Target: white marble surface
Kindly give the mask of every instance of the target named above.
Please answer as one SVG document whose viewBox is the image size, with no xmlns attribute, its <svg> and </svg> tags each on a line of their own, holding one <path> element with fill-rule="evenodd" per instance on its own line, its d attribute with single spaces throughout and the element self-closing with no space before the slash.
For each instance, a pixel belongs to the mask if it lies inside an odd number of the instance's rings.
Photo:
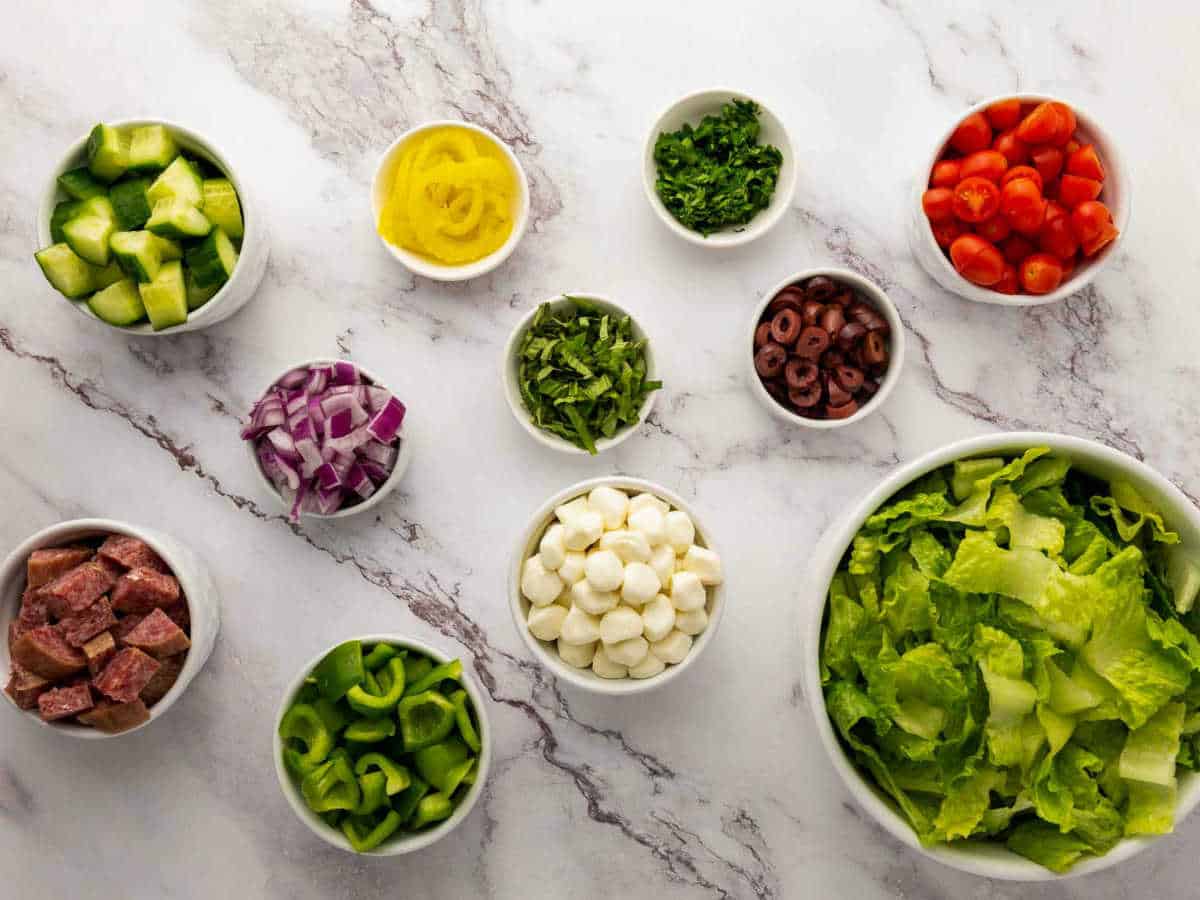
<svg viewBox="0 0 1200 900">
<path fill-rule="evenodd" d="M 0 459 L 0 542 L 6 550 L 40 526 L 89 513 L 137 521 L 187 539 L 211 565 L 224 598 L 224 627 L 208 666 L 167 718 L 123 740 L 84 746 L 0 715 L 0 868 L 3 896 L 250 897 L 1179 897 L 1193 895 L 1198 819 L 1125 866 L 1094 878 L 1035 888 L 988 883 L 943 868 L 890 841 L 853 806 L 814 737 L 799 681 L 797 576 L 818 533 L 838 510 L 897 463 L 957 436 L 1031 425 L 1097 438 L 1143 458 L 1193 493 L 1200 490 L 1196 282 L 1198 20 L 1186 4 L 1112 5 L 985 3 L 787 3 L 333 2 L 130 0 L 90 22 L 73 2 L 10 4 L 0 35 Z M 157 113 L 213 135 L 256 189 L 273 231 L 272 263 L 257 298 L 234 319 L 196 335 L 128 341 L 76 315 L 48 289 L 32 260 L 35 200 L 59 150 L 98 120 Z M 491 696 L 496 760 L 484 801 L 458 832 L 417 857 L 365 861 L 320 845 L 290 813 L 277 787 L 269 755 L 271 722 L 281 689 L 304 659 L 346 634 L 392 629 L 430 640 L 467 658 Z M 1078 99 L 1120 139 L 1136 183 L 1133 225 L 1119 258 L 1092 289 L 1062 305 L 1021 312 L 965 304 L 935 287 L 908 256 L 902 227 L 913 168 L 949 117 L 980 96 L 1038 88 Z M 560 689 L 530 661 L 508 617 L 503 578 L 516 531 L 544 497 L 573 481 L 608 471 L 650 477 L 683 492 L 718 536 L 730 575 L 729 610 L 716 642 L 683 681 L 648 696 L 608 701 Z M 367 520 L 289 528 L 249 467 L 234 421 L 274 373 L 297 358 L 341 353 L 380 373 L 408 400 L 420 445 L 400 491 Z M 883 283 L 908 325 L 911 353 L 899 388 L 880 415 L 836 434 L 802 434 L 770 419 L 744 385 L 740 341 L 757 295 L 789 272 L 818 263 L 843 263 Z M 374 158 L 406 126 L 442 116 L 466 116 L 511 140 L 533 180 L 535 223 L 513 259 L 493 275 L 463 287 L 413 281 L 377 245 L 367 211 Z M 633 307 L 654 335 L 667 386 L 649 428 L 601 460 L 568 460 L 536 446 L 512 421 L 497 380 L 508 329 L 531 303 L 572 288 L 606 293 Z M 643 132 L 672 98 L 715 81 L 763 96 L 790 125 L 801 168 L 795 206 L 774 234 L 747 249 L 716 255 L 682 243 L 651 216 L 638 179 Z"/>
</svg>

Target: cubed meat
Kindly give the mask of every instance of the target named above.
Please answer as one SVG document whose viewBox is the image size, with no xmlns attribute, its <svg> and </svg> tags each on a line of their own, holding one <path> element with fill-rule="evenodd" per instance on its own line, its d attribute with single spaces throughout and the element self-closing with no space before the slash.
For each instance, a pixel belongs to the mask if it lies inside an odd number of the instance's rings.
<svg viewBox="0 0 1200 900">
<path fill-rule="evenodd" d="M 102 697 L 92 709 L 80 714 L 77 718 L 80 723 L 92 726 L 103 732 L 112 733 L 121 732 L 140 725 L 150 718 L 150 714 L 145 703 L 140 699 L 122 703 L 117 703 Z"/>
<path fill-rule="evenodd" d="M 180 600 L 180 587 L 178 582 L 173 576 L 147 568 L 132 569 L 119 577 L 112 594 L 113 608 L 118 611 L 133 613 L 146 613 L 157 607 L 169 606 Z"/>
<path fill-rule="evenodd" d="M 97 690 L 111 699 L 120 703 L 126 703 L 135 700 L 160 668 L 160 663 L 140 650 L 132 647 L 127 647 L 116 654 L 93 683 Z"/>
<path fill-rule="evenodd" d="M 15 621 L 19 634 L 37 627 L 51 623 L 46 602 L 40 595 L 40 591 L 36 588 L 26 588 L 22 596 L 21 608 Z"/>
<path fill-rule="evenodd" d="M 40 596 L 46 603 L 50 613 L 60 620 L 87 608 L 116 584 L 116 571 L 105 562 L 93 560 L 82 564 L 60 576 L 40 589 Z"/>
<path fill-rule="evenodd" d="M 118 646 L 125 646 L 124 642 L 127 635 L 146 617 L 142 614 L 126 614 L 118 618 L 117 624 L 113 630 L 114 637 Z"/>
<path fill-rule="evenodd" d="M 98 555 L 115 563 L 125 570 L 140 568 L 149 568 L 164 573 L 170 573 L 169 569 L 155 551 L 138 538 L 125 535 L 112 534 L 106 539 L 99 549 Z"/>
<path fill-rule="evenodd" d="M 190 646 L 190 641 L 185 633 L 162 610 L 155 608 L 134 629 L 125 636 L 124 642 L 127 646 L 136 647 L 159 659 L 186 651 Z"/>
<path fill-rule="evenodd" d="M 101 597 L 89 607 L 74 615 L 62 619 L 58 624 L 58 628 L 65 641 L 73 647 L 81 647 L 98 634 L 117 624 L 118 622 L 106 597 Z"/>
<path fill-rule="evenodd" d="M 82 652 L 68 644 L 63 638 L 55 626 L 46 625 L 30 630 L 19 637 L 12 647 L 12 658 L 20 666 L 44 678 L 56 681 L 86 669 L 86 659 Z"/>
<path fill-rule="evenodd" d="M 141 692 L 140 697 L 148 706 L 152 706 L 160 700 L 167 694 L 178 678 L 184 666 L 186 658 L 186 653 L 161 659 L 161 666 L 159 670 Z"/>
<path fill-rule="evenodd" d="M 82 650 L 87 661 L 88 670 L 93 677 L 99 674 L 116 653 L 116 643 L 111 631 L 103 631 L 83 645 Z"/>
<path fill-rule="evenodd" d="M 46 691 L 39 696 L 37 702 L 42 719 L 46 721 L 53 721 L 76 715 L 92 708 L 93 702 L 89 686 L 86 681 Z"/>
<path fill-rule="evenodd" d="M 68 546 L 68 547 L 34 550 L 27 561 L 27 587 L 37 588 L 45 585 L 92 558 L 94 551 L 89 547 Z"/>
<path fill-rule="evenodd" d="M 179 601 L 166 607 L 162 607 L 164 613 L 182 629 L 186 633 L 190 634 L 190 614 L 186 598 L 181 596 Z"/>
<path fill-rule="evenodd" d="M 37 706 L 38 697 L 53 685 L 50 681 L 14 663 L 10 679 L 5 690 L 21 709 L 31 709 Z"/>
</svg>

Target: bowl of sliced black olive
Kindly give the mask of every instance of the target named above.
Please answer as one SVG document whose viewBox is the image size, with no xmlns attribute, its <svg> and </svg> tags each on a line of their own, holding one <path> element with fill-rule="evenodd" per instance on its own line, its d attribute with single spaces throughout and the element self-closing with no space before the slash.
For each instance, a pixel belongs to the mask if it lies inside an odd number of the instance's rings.
<svg viewBox="0 0 1200 900">
<path fill-rule="evenodd" d="M 806 270 L 786 278 L 764 295 L 752 318 L 749 361 L 752 390 L 773 414 L 795 424 L 823 430 L 838 427 L 860 420 L 883 404 L 898 379 L 904 356 L 904 329 L 895 306 L 882 289 L 858 273 L 843 269 L 821 268 Z"/>
</svg>

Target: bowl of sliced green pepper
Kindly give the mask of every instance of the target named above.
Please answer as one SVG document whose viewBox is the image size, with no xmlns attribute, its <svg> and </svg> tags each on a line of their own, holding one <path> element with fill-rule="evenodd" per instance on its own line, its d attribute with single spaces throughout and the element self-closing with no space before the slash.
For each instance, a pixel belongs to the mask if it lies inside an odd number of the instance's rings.
<svg viewBox="0 0 1200 900">
<path fill-rule="evenodd" d="M 399 855 L 425 848 L 451 831 L 467 817 L 483 788 L 490 762 L 490 729 L 481 692 L 461 663 L 429 645 L 391 633 L 350 638 L 309 661 L 284 695 L 274 731 L 274 759 L 280 785 L 293 810 L 318 837 L 339 848 L 360 854 Z"/>
</svg>

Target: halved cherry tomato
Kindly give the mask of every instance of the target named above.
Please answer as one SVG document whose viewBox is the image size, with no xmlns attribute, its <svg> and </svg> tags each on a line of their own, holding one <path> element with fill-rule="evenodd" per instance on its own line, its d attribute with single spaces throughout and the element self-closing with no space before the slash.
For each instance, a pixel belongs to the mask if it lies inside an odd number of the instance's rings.
<svg viewBox="0 0 1200 900">
<path fill-rule="evenodd" d="M 990 242 L 996 244 L 1008 237 L 1012 230 L 1010 225 L 1004 217 L 998 215 L 978 224 L 975 228 L 975 232 Z"/>
<path fill-rule="evenodd" d="M 940 187 L 953 188 L 960 180 L 961 160 L 940 160 L 934 165 L 930 181 L 931 187 Z"/>
<path fill-rule="evenodd" d="M 1065 260 L 1073 257 L 1078 249 L 1078 240 L 1072 229 L 1069 217 L 1059 210 L 1057 215 L 1052 219 L 1048 210 L 1046 219 L 1038 235 L 1038 243 L 1041 250 L 1052 254 L 1061 260 Z"/>
<path fill-rule="evenodd" d="M 1056 201 L 1048 199 L 1044 222 L 1045 225 L 1057 218 L 1064 217 L 1069 219 L 1069 211 Z"/>
<path fill-rule="evenodd" d="M 1069 156 L 1080 148 L 1081 144 L 1076 138 L 1071 138 L 1063 148 L 1065 155 Z"/>
<path fill-rule="evenodd" d="M 961 153 L 967 154 L 984 149 L 990 146 L 992 136 L 991 127 L 982 113 L 974 113 L 963 120 L 956 129 L 950 139 L 950 145 Z"/>
<path fill-rule="evenodd" d="M 1060 147 L 1066 145 L 1075 132 L 1077 124 L 1076 116 L 1070 106 L 1060 102 L 1053 102 L 1052 105 L 1059 115 L 1060 124 L 1059 131 L 1048 142 Z"/>
<path fill-rule="evenodd" d="M 1105 176 L 1105 172 L 1094 146 L 1089 144 L 1081 147 L 1069 153 L 1066 163 L 1066 172 L 1069 174 L 1092 179 L 1103 182 Z"/>
<path fill-rule="evenodd" d="M 1030 235 L 1037 234 L 1044 220 L 1046 208 L 1046 202 L 1034 181 L 1026 178 L 1012 180 L 1002 188 L 1000 206 L 1001 212 L 1015 231 Z"/>
<path fill-rule="evenodd" d="M 1058 136 L 1063 125 L 1060 111 L 1050 102 L 1039 103 L 1031 113 L 1023 118 L 1016 128 L 1016 134 L 1019 139 L 1028 144 L 1040 144 L 1047 143 Z"/>
<path fill-rule="evenodd" d="M 1100 181 L 1089 178 L 1068 174 L 1064 174 L 1059 181 L 1058 194 L 1059 201 L 1069 209 L 1073 209 L 1084 202 L 1096 199 L 1100 194 L 1103 186 Z"/>
<path fill-rule="evenodd" d="M 946 188 L 932 188 L 925 191 L 922 197 L 922 205 L 927 218 L 932 222 L 941 222 L 954 218 L 955 213 L 953 206 L 955 194 L 953 190 Z"/>
<path fill-rule="evenodd" d="M 1017 265 L 1026 257 L 1035 252 L 1036 248 L 1033 242 L 1028 237 L 1014 233 L 1002 241 L 1000 246 L 1005 259 L 1010 263 Z"/>
<path fill-rule="evenodd" d="M 1062 262 L 1056 257 L 1048 253 L 1035 253 L 1026 258 L 1021 264 L 1019 272 L 1021 284 L 1028 293 L 1038 295 L 1050 293 L 1056 289 L 1062 281 L 1063 271 Z"/>
<path fill-rule="evenodd" d="M 951 218 L 950 220 L 931 224 L 931 228 L 936 242 L 941 248 L 948 248 L 956 238 L 965 233 L 968 228 L 955 218 Z"/>
<path fill-rule="evenodd" d="M 978 175 L 961 180 L 954 190 L 953 205 L 954 214 L 963 221 L 969 223 L 976 223 L 984 221 L 994 215 L 1000 207 L 1000 191 L 992 181 Z"/>
<path fill-rule="evenodd" d="M 1048 185 L 1058 176 L 1062 169 L 1064 160 L 1063 151 L 1057 147 L 1049 146 L 1032 147 L 1031 154 L 1032 164 L 1042 176 L 1044 186 Z"/>
<path fill-rule="evenodd" d="M 1005 294 L 1014 295 L 1018 293 L 1019 289 L 1019 282 L 1017 270 L 1013 264 L 1006 263 L 1004 267 L 1002 277 L 991 287 L 998 292 Z"/>
<path fill-rule="evenodd" d="M 950 248 L 951 259 L 957 271 L 970 281 L 981 286 L 992 286 L 1002 278 L 1005 262 L 997 248 L 979 236 L 972 234 L 965 234 L 955 239 Z"/>
<path fill-rule="evenodd" d="M 994 183 L 999 183 L 1008 166 L 1008 161 L 1004 155 L 994 150 L 981 150 L 970 154 L 963 159 L 959 176 L 963 179 L 976 176 L 985 178 Z"/>
<path fill-rule="evenodd" d="M 1001 180 L 1001 186 L 1019 178 L 1028 178 L 1034 181 L 1040 191 L 1044 190 L 1044 185 L 1041 174 L 1035 169 L 1026 165 L 1022 165 L 1013 167 L 1007 170 Z"/>
<path fill-rule="evenodd" d="M 1018 123 L 1021 117 L 1021 104 L 1019 99 L 1014 98 L 993 103 L 984 110 L 984 114 L 991 126 L 998 131 L 1014 128 Z"/>
<path fill-rule="evenodd" d="M 1077 264 L 1077 256 L 1072 256 L 1063 260 L 1062 259 L 1063 271 L 1062 281 L 1065 283 L 1071 276 L 1074 272 Z"/>
<path fill-rule="evenodd" d="M 1013 130 L 1009 130 L 998 135 L 993 141 L 992 149 L 1002 154 L 1007 160 L 1010 166 L 1021 165 L 1028 160 L 1029 147 L 1017 139 Z"/>
<path fill-rule="evenodd" d="M 1093 200 L 1082 203 L 1071 213 L 1071 226 L 1079 241 L 1084 257 L 1091 257 L 1117 237 L 1119 233 L 1114 224 L 1112 214 L 1102 202 Z"/>
</svg>

